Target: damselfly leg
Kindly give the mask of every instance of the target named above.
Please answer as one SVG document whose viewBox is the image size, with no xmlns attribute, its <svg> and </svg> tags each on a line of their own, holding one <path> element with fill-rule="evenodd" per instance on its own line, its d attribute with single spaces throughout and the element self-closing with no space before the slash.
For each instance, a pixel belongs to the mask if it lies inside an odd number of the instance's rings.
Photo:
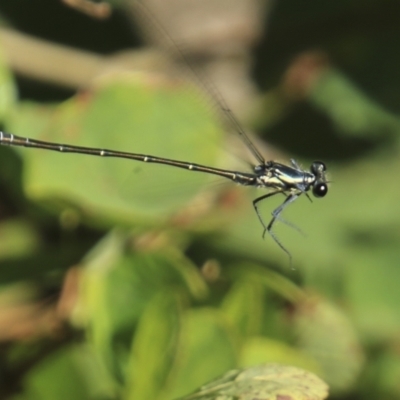
<svg viewBox="0 0 400 400">
<path fill-rule="evenodd" d="M 288 255 L 290 260 L 290 264 L 292 264 L 292 257 L 290 253 L 281 242 L 273 231 L 272 228 L 275 222 L 279 221 L 285 224 L 294 229 L 303 235 L 305 235 L 303 231 L 298 227 L 282 218 L 280 215 L 287 206 L 296 200 L 299 196 L 299 194 L 291 194 L 287 195 L 284 191 L 279 190 L 274 192 L 266 194 L 258 198 L 253 201 L 253 206 L 256 212 L 258 218 L 262 225 L 264 229 L 262 236 L 263 240 L 267 232 L 273 239 L 282 250 Z M 267 226 L 263 219 L 259 210 L 258 205 L 261 201 L 273 196 L 280 193 L 286 196 L 286 198 L 283 203 L 272 212 L 272 218 Z"/>
</svg>

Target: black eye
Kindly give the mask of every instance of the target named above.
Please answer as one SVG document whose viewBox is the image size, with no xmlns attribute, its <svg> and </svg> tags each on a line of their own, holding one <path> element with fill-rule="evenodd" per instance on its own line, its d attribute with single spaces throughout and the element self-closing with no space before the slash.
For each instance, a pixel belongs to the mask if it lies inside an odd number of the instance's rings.
<svg viewBox="0 0 400 400">
<path fill-rule="evenodd" d="M 326 171 L 326 166 L 323 162 L 319 161 L 314 161 L 311 166 L 311 172 L 314 174 L 319 174 Z"/>
<path fill-rule="evenodd" d="M 328 190 L 327 184 L 325 183 L 320 182 L 318 183 L 314 183 L 312 191 L 314 196 L 317 197 L 323 197 L 327 194 Z"/>
</svg>

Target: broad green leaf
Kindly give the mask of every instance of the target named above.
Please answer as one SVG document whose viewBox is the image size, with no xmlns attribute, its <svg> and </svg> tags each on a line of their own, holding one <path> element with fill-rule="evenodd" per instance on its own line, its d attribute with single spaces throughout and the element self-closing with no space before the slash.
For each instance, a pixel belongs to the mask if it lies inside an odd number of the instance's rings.
<svg viewBox="0 0 400 400">
<path fill-rule="evenodd" d="M 332 120 L 337 126 L 338 131 L 344 133 L 352 135 L 365 135 L 378 136 L 384 134 L 398 135 L 400 132 L 400 119 L 396 116 L 386 111 L 377 103 L 364 94 L 349 80 L 337 71 L 330 69 L 322 75 L 312 89 L 310 99 L 314 105 L 326 112 Z"/>
<path fill-rule="evenodd" d="M 177 354 L 182 312 L 180 302 L 179 295 L 164 291 L 155 296 L 144 311 L 138 325 L 133 341 L 126 373 L 126 388 L 125 399 L 133 399 L 152 400 L 160 398 L 160 394 L 168 382 L 168 378 L 171 372 L 171 366 L 175 361 Z"/>
<path fill-rule="evenodd" d="M 296 302 L 304 297 L 304 293 L 302 289 L 282 274 L 266 268 L 258 264 L 247 262 L 239 264 L 237 264 L 229 270 L 229 274 L 234 280 L 239 282 L 248 280 L 255 281 L 262 285 L 267 289 L 281 296 L 282 298 L 291 302 Z"/>
<path fill-rule="evenodd" d="M 320 376 L 323 374 L 317 361 L 310 355 L 281 341 L 271 339 L 259 336 L 259 337 L 248 338 L 244 344 L 241 351 L 241 357 L 240 366 L 245 367 L 268 363 L 277 363 L 302 368 L 308 371 L 313 372 Z"/>
<path fill-rule="evenodd" d="M 226 315 L 231 324 L 236 327 L 238 332 L 244 337 L 260 333 L 262 320 L 262 316 L 264 309 L 263 305 L 264 303 L 265 290 L 262 283 L 250 277 L 247 280 L 237 281 L 228 294 L 226 295 L 222 304 L 222 309 Z"/>
<path fill-rule="evenodd" d="M 117 375 L 121 374 L 131 347 L 131 336 L 137 323 L 141 318 L 142 314 L 154 297 L 166 290 L 177 290 L 197 298 L 203 298 L 207 293 L 205 285 L 194 266 L 182 255 L 171 251 L 161 252 L 139 252 L 131 254 L 125 251 L 127 237 L 121 232 L 115 231 L 101 242 L 97 246 L 87 258 L 83 275 L 81 295 L 72 320 L 78 325 L 87 328 L 89 338 L 106 363 Z M 115 351 L 118 346 L 120 353 Z"/>
<path fill-rule="evenodd" d="M 233 370 L 227 373 L 222 377 L 202 387 L 196 392 L 189 396 L 184 397 L 182 400 L 250 400 L 254 399 L 265 400 L 278 400 L 282 399 L 305 400 L 322 400 L 326 398 L 328 394 L 328 387 L 322 380 L 313 374 L 305 371 L 298 368 L 276 364 L 268 364 L 241 370 Z"/>
<path fill-rule="evenodd" d="M 323 378 L 327 381 L 333 391 L 337 393 L 348 391 L 353 388 L 363 366 L 365 359 L 362 347 L 356 332 L 351 322 L 345 314 L 338 308 L 329 302 L 317 297 L 312 297 L 297 304 L 294 319 L 294 324 L 298 339 L 298 347 L 306 354 L 314 358 L 320 366 Z"/>
<path fill-rule="evenodd" d="M 399 254 L 394 238 L 386 240 L 382 238 L 383 242 L 369 248 L 362 246 L 362 264 L 356 254 L 348 255 L 349 268 L 346 272 L 346 293 L 348 300 L 352 306 L 352 310 L 354 321 L 368 341 L 378 343 L 382 341 L 390 340 L 398 334 L 400 327 L 400 317 L 399 313 L 400 295 L 398 284 L 400 279 Z"/>
<path fill-rule="evenodd" d="M 133 73 L 120 75 L 102 81 L 95 87 L 56 107 L 49 123 L 38 132 L 35 126 L 16 131 L 20 135 L 61 143 L 139 153 L 211 165 L 215 164 L 220 133 L 210 115 L 201 102 L 197 93 L 188 86 L 176 82 L 172 83 L 151 75 Z M 127 160 L 105 158 L 30 149 L 22 149 L 21 153 L 26 160 L 26 191 L 34 199 L 55 199 L 76 204 L 84 215 L 97 223 L 108 219 L 125 223 L 152 221 L 160 223 L 167 214 L 180 209 L 182 205 L 195 195 L 208 179 L 204 174 L 195 174 L 196 179 L 185 178 L 190 172 L 170 167 L 158 166 Z M 185 190 L 175 190 L 176 186 L 186 184 Z M 158 198 L 161 186 L 163 194 L 162 201 Z"/>
<path fill-rule="evenodd" d="M 59 399 L 61 400 L 65 399 L 86 400 L 92 396 L 108 396 L 115 395 L 114 389 L 110 385 L 100 367 L 93 358 L 92 354 L 80 346 L 69 346 L 52 354 L 33 367 L 26 376 L 23 382 L 23 389 L 29 398 L 39 398 L 45 400 Z M 83 371 L 91 372 L 91 377 Z"/>
<path fill-rule="evenodd" d="M 235 366 L 237 361 L 237 356 L 235 338 L 226 322 L 222 313 L 212 308 L 197 309 L 189 310 L 183 318 L 177 357 L 171 367 L 170 388 L 162 394 L 161 399 L 165 400 L 175 398 L 189 392 L 226 371 Z"/>
</svg>

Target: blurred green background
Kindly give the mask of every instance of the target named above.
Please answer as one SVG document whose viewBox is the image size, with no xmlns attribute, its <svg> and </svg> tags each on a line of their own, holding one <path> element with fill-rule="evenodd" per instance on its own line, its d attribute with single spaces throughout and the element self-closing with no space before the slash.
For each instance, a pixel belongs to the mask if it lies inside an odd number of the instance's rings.
<svg viewBox="0 0 400 400">
<path fill-rule="evenodd" d="M 137 11 L 132 1 L 78 2 L 75 8 L 54 0 L 0 2 L 0 116 L 3 129 L 16 135 L 63 143 L 142 153 L 224 168 L 248 169 L 247 158 L 235 149 L 234 133 L 222 128 L 221 116 L 203 86 L 194 86 L 191 72 L 181 73 L 177 51 L 150 51 L 141 41 L 164 45 L 162 25 L 197 68 L 210 77 L 245 127 L 256 133 L 267 158 L 286 162 L 293 157 L 307 169 L 313 160 L 324 160 L 329 171 L 329 193 L 322 199 L 301 198 L 285 211 L 285 219 L 300 227 L 306 237 L 280 223 L 275 232 L 293 256 L 293 269 L 287 257 L 269 237 L 262 239 L 262 230 L 250 202 L 264 191 L 239 187 L 199 174 L 156 165 L 22 148 L 0 147 L 0 397 L 7 399 L 173 399 L 187 394 L 229 370 L 271 362 L 294 366 L 314 373 L 328 383 L 332 399 L 396 399 L 400 397 L 400 189 L 399 185 L 400 83 L 400 4 L 394 0 L 216 1 L 149 0 L 146 6 L 157 22 Z M 282 199 L 272 199 L 261 206 L 266 219 Z"/>
</svg>

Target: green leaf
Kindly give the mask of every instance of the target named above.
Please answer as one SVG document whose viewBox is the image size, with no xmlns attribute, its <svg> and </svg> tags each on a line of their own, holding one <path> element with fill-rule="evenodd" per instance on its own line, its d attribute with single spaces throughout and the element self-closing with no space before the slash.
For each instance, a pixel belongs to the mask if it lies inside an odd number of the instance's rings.
<svg viewBox="0 0 400 400">
<path fill-rule="evenodd" d="M 179 294 L 174 294 L 167 291 L 158 294 L 149 304 L 142 316 L 135 334 L 126 373 L 126 390 L 125 399 L 134 399 L 151 400 L 159 398 L 159 394 L 166 385 L 171 371 L 171 367 L 177 355 L 179 332 L 180 332 L 182 308 Z"/>
<path fill-rule="evenodd" d="M 354 320 L 358 328 L 362 331 L 363 335 L 368 341 L 378 343 L 382 341 L 390 340 L 398 334 L 400 327 L 400 317 L 399 313 L 400 293 L 398 286 L 400 279 L 400 271 L 398 267 L 398 251 L 396 241 L 388 240 L 386 247 L 384 243 L 368 248 L 362 248 L 362 255 L 363 263 L 359 262 L 358 258 L 356 254 L 348 256 L 348 261 L 351 266 L 346 272 L 346 290 L 349 302 L 351 303 Z"/>
<path fill-rule="evenodd" d="M 39 398 L 44 400 L 63 399 L 85 400 L 95 397 L 108 397 L 115 396 L 115 389 L 91 352 L 83 346 L 68 346 L 46 358 L 34 366 L 25 377 L 23 381 L 24 392 L 27 394 L 28 398 Z"/>
<path fill-rule="evenodd" d="M 80 297 L 73 315 L 73 320 L 76 325 L 87 329 L 89 339 L 97 350 L 107 366 L 114 371 L 116 378 L 122 374 L 130 351 L 132 334 L 136 325 L 153 299 L 166 290 L 176 291 L 195 298 L 204 298 L 207 293 L 205 285 L 194 265 L 176 251 L 140 252 L 129 254 L 125 248 L 127 237 L 123 232 L 116 230 L 101 241 L 87 258 L 82 280 Z"/>
<path fill-rule="evenodd" d="M 396 116 L 383 109 L 380 105 L 369 98 L 348 79 L 344 75 L 337 71 L 330 69 L 319 78 L 314 86 L 310 95 L 310 99 L 312 103 L 329 115 L 332 120 L 337 126 L 339 132 L 357 136 L 379 136 L 383 134 L 399 135 L 400 131 L 400 119 Z"/>
<path fill-rule="evenodd" d="M 222 309 L 226 315 L 230 323 L 236 327 L 238 332 L 244 337 L 260 333 L 262 320 L 265 290 L 263 285 L 258 281 L 247 276 L 247 280 L 237 281 L 230 291 L 225 297 L 222 305 Z"/>
<path fill-rule="evenodd" d="M 225 322 L 223 314 L 211 308 L 201 308 L 188 311 L 183 320 L 178 353 L 175 361 L 171 366 L 171 373 L 170 388 L 162 394 L 161 399 L 165 400 L 178 397 L 195 389 L 195 388 L 235 366 L 237 358 L 235 342 L 234 337 L 230 331 L 228 326 Z"/>
<path fill-rule="evenodd" d="M 255 399 L 260 400 L 278 400 L 282 399 L 303 400 L 322 400 L 326 398 L 328 394 L 328 387 L 323 381 L 313 374 L 294 367 L 284 366 L 277 364 L 267 364 L 243 370 L 233 370 L 227 373 L 222 377 L 204 386 L 193 394 L 182 399 L 183 400 L 251 400 Z"/>
<path fill-rule="evenodd" d="M 298 347 L 306 354 L 313 357 L 319 364 L 324 378 L 335 393 L 348 391 L 353 387 L 357 380 L 364 364 L 365 358 L 361 345 L 356 332 L 351 322 L 345 314 L 338 308 L 329 302 L 317 297 L 311 297 L 297 304 L 294 318 L 295 330 L 297 334 L 298 342 Z"/>
<path fill-rule="evenodd" d="M 320 366 L 316 360 L 310 355 L 281 341 L 271 339 L 264 337 L 254 337 L 247 339 L 242 348 L 240 365 L 244 367 L 267 363 L 277 363 L 301 368 L 311 372 L 313 372 L 320 376 L 322 375 Z"/>
<path fill-rule="evenodd" d="M 19 122 L 24 129 L 17 130 L 18 134 L 55 142 L 145 154 L 211 165 L 215 164 L 218 143 L 222 134 L 192 88 L 182 84 L 173 84 L 151 75 L 133 73 L 120 75 L 102 82 L 96 87 L 56 107 L 49 123 L 39 131 L 34 123 L 32 128 Z M 209 178 L 203 174 L 195 174 L 196 179 L 187 179 L 188 171 L 126 160 L 66 154 L 62 155 L 58 152 L 24 149 L 20 151 L 27 161 L 25 183 L 28 194 L 35 199 L 57 199 L 76 204 L 84 215 L 97 223 L 109 220 L 135 224 L 152 221 L 160 224 L 169 213 L 180 209 L 184 203 L 194 196 Z M 186 185 L 184 190 L 176 190 L 177 185 Z M 163 201 L 159 200 L 161 189 Z"/>
</svg>

